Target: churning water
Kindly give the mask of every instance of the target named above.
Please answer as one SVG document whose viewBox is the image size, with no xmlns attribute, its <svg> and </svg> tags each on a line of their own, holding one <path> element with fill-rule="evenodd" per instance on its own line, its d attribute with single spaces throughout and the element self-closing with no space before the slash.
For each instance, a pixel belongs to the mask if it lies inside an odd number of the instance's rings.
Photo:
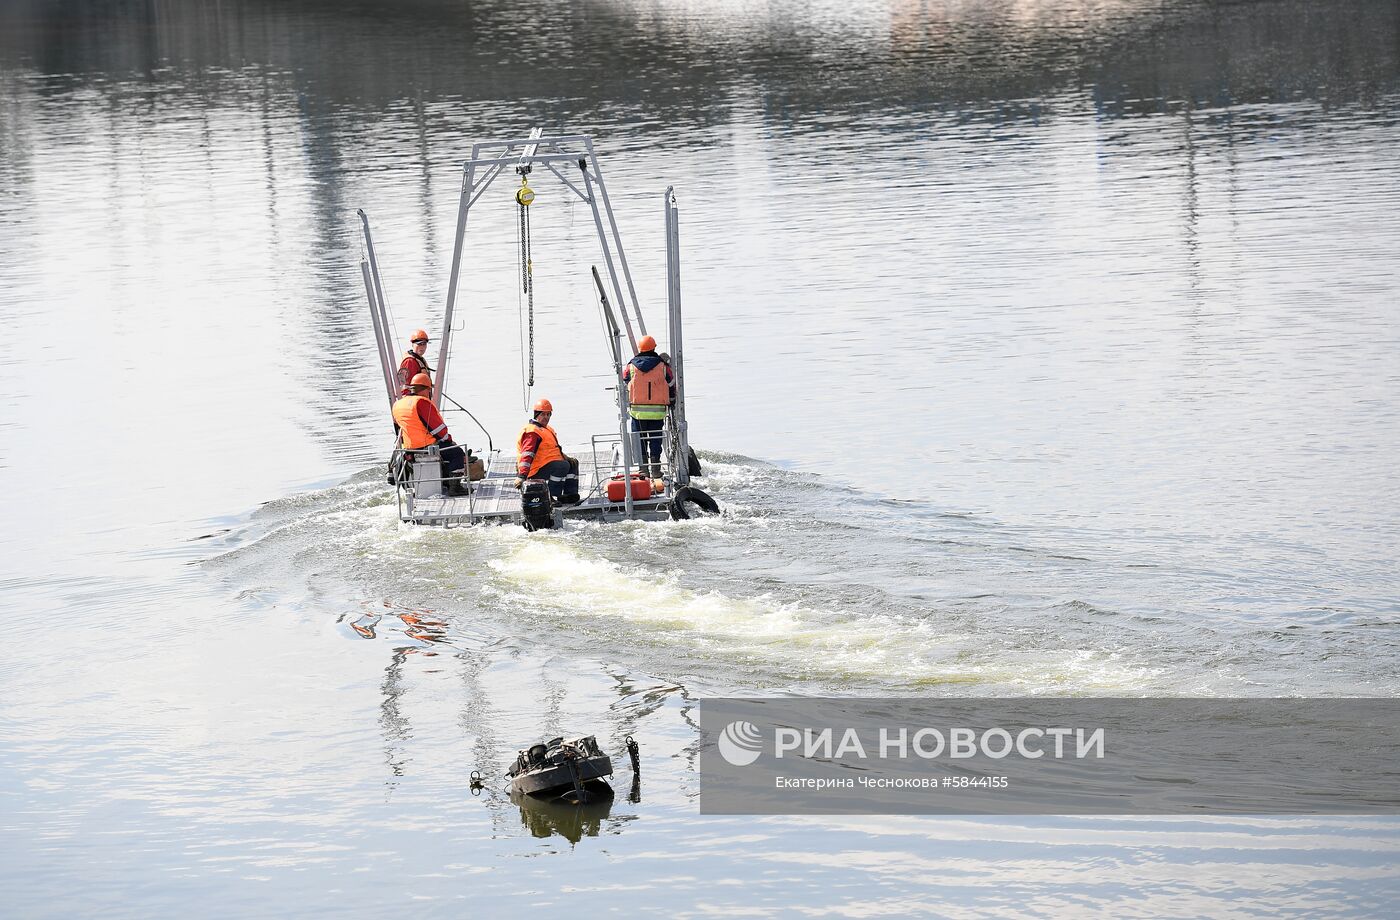
<svg viewBox="0 0 1400 920">
<path fill-rule="evenodd" d="M 0 471 L 7 503 L 0 574 L 10 626 L 0 676 L 0 823 L 4 901 L 18 916 L 268 914 L 502 911 L 529 903 L 594 911 L 988 915 L 1381 914 L 1397 895 L 1395 822 L 1381 819 L 732 819 L 697 816 L 695 701 L 733 692 L 910 695 L 1394 695 L 1400 691 L 1400 486 L 1392 469 L 1400 442 L 1399 12 L 1392 2 L 687 3 L 246 2 L 10 3 L 0 10 Z M 440 324 L 462 158 L 475 141 L 536 126 L 594 133 L 648 317 L 662 317 L 661 190 L 674 183 L 680 200 L 690 422 L 723 516 L 683 523 L 572 526 L 561 533 L 402 527 L 380 472 L 389 434 L 359 278 L 356 206 L 370 212 L 398 332 Z M 506 443 L 531 396 L 549 395 L 566 445 L 609 428 L 609 371 L 590 291 L 591 218 L 543 180 L 534 206 L 538 383 L 524 388 L 510 189 L 473 226 L 448 389 Z M 633 733 L 645 756 L 640 798 L 588 815 L 523 811 L 492 787 L 473 799 L 468 772 L 498 776 L 521 744 L 559 732 L 594 732 L 614 752 Z M 457 439 L 481 446 L 471 426 L 449 415 Z"/>
</svg>

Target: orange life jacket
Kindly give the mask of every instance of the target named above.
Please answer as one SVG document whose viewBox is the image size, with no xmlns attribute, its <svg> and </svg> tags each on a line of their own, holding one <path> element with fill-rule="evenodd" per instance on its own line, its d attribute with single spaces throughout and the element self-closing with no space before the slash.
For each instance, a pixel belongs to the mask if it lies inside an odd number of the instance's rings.
<svg viewBox="0 0 1400 920">
<path fill-rule="evenodd" d="M 632 365 L 628 383 L 629 402 L 633 405 L 669 405 L 669 387 L 666 380 L 667 365 L 663 362 L 658 362 L 651 370 L 641 371 L 636 365 Z"/>
<path fill-rule="evenodd" d="M 533 476 L 545 465 L 556 460 L 564 460 L 564 455 L 559 445 L 556 433 L 550 426 L 537 424 L 531 421 L 523 427 L 517 439 L 517 457 L 522 453 L 524 436 L 529 433 L 539 434 L 541 440 L 531 464 L 527 476 Z"/>
<path fill-rule="evenodd" d="M 418 402 L 428 400 L 420 395 L 409 395 L 401 398 L 393 404 L 392 415 L 400 430 L 401 446 L 407 449 L 417 449 L 427 447 L 437 442 L 429 432 L 418 414 Z"/>
<path fill-rule="evenodd" d="M 635 364 L 629 366 L 628 395 L 629 405 L 634 408 L 632 415 L 639 418 L 664 418 L 666 409 L 670 401 L 669 388 L 666 378 L 668 366 L 664 361 L 659 361 L 651 370 L 641 371 Z"/>
</svg>

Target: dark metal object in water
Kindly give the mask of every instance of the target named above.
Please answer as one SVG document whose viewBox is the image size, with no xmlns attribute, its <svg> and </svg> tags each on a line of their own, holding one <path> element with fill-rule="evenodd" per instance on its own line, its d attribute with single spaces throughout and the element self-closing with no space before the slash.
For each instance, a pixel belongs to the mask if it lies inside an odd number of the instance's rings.
<svg viewBox="0 0 1400 920">
<path fill-rule="evenodd" d="M 563 799 L 567 801 L 585 802 L 612 797 L 613 791 L 604 779 L 612 774 L 611 760 L 598 746 L 594 735 L 565 741 L 562 737 L 521 750 L 506 775 L 510 777 L 510 792 L 545 798 Z"/>
</svg>

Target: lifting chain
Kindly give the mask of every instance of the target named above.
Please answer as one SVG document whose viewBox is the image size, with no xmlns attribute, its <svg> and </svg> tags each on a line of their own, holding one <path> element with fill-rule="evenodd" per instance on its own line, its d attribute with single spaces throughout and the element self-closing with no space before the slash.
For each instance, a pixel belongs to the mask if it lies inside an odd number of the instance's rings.
<svg viewBox="0 0 1400 920">
<path fill-rule="evenodd" d="M 534 367 L 534 319 L 533 276 L 530 237 L 529 205 L 533 202 L 535 195 L 528 185 L 527 174 L 521 173 L 521 186 L 517 191 L 515 196 L 519 209 L 521 282 L 523 291 L 527 297 L 528 311 L 528 363 L 527 386 L 532 388 L 535 382 Z"/>
</svg>

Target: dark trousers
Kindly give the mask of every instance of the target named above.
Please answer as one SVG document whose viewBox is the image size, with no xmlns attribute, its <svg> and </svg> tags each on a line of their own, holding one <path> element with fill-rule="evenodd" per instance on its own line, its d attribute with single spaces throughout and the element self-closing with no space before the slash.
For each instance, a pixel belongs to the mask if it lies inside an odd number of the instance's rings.
<svg viewBox="0 0 1400 920">
<path fill-rule="evenodd" d="M 578 481 L 576 461 L 568 459 L 560 459 L 546 464 L 528 478 L 537 480 L 542 479 L 547 481 L 551 497 L 557 499 L 563 495 L 578 495 Z"/>
<path fill-rule="evenodd" d="M 661 460 L 665 419 L 643 419 L 631 418 L 631 430 L 638 434 L 641 448 L 641 455 L 638 459 L 638 467 L 653 479 L 661 475 Z"/>
<path fill-rule="evenodd" d="M 464 449 L 460 446 L 455 445 L 439 449 L 442 471 L 441 475 L 445 478 L 461 475 L 465 467 L 466 457 Z"/>
</svg>

